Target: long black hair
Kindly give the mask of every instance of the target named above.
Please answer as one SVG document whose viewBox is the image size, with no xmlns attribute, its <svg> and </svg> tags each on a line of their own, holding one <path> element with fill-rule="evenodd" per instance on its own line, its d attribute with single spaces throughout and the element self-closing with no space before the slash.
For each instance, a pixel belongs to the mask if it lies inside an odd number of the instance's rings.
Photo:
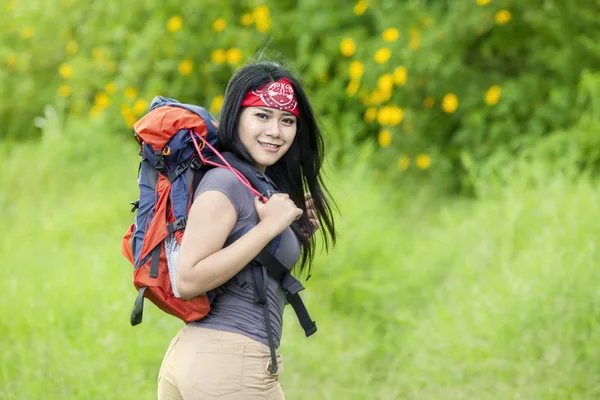
<svg viewBox="0 0 600 400">
<path fill-rule="evenodd" d="M 321 226 L 320 230 L 325 248 L 328 251 L 330 241 L 335 245 L 336 235 L 332 209 L 333 201 L 322 179 L 321 172 L 324 156 L 324 140 L 306 93 L 296 78 L 286 69 L 278 63 L 270 61 L 261 61 L 241 67 L 229 81 L 226 90 L 220 119 L 219 136 L 220 146 L 223 150 L 231 152 L 247 162 L 255 164 L 239 136 L 238 131 L 240 115 L 242 111 L 241 103 L 246 93 L 257 89 L 270 82 L 275 82 L 283 78 L 289 80 L 293 86 L 296 95 L 300 117 L 298 119 L 296 136 L 289 150 L 273 165 L 267 167 L 265 173 L 278 187 L 281 192 L 287 193 L 296 205 L 304 211 L 301 218 L 293 223 L 291 227 L 302 245 L 302 256 L 299 268 L 301 273 L 305 268 L 309 277 L 315 253 L 315 238 L 313 234 L 308 238 L 302 233 L 312 231 L 305 204 L 305 192 L 310 192 Z"/>
</svg>

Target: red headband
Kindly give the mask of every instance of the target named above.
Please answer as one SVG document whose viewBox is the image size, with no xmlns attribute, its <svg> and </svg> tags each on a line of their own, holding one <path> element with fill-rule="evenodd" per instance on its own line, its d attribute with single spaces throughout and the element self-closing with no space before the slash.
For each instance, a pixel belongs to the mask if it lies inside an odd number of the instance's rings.
<svg viewBox="0 0 600 400">
<path fill-rule="evenodd" d="M 296 98 L 292 84 L 285 77 L 276 82 L 270 82 L 256 90 L 247 92 L 241 104 L 242 107 L 260 107 L 260 106 L 277 109 L 289 112 L 299 118 L 299 112 Z"/>
</svg>

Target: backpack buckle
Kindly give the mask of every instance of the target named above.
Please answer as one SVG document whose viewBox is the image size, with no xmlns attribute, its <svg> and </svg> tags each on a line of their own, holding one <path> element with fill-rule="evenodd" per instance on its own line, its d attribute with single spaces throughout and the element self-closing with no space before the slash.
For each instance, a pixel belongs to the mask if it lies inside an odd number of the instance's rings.
<svg viewBox="0 0 600 400">
<path fill-rule="evenodd" d="M 179 230 L 183 230 L 186 228 L 187 222 L 187 218 L 184 217 L 177 220 L 172 223 L 167 225 L 167 228 L 169 233 L 173 233 Z"/>
<path fill-rule="evenodd" d="M 193 158 L 190 164 L 190 168 L 193 170 L 199 170 L 202 166 L 202 165 L 201 161 L 197 158 Z"/>
<path fill-rule="evenodd" d="M 154 152 L 155 160 L 155 167 L 159 172 L 163 172 L 165 171 L 165 167 L 164 156 L 162 150 L 157 150 Z"/>
</svg>

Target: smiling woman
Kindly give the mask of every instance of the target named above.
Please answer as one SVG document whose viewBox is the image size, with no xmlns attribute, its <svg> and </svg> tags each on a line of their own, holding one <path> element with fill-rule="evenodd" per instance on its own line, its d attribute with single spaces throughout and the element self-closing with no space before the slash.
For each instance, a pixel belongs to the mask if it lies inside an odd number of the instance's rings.
<svg viewBox="0 0 600 400">
<path fill-rule="evenodd" d="M 286 153 L 294 141 L 297 132 L 296 117 L 289 112 L 261 107 L 246 107 L 240 115 L 239 132 L 241 141 L 254 161 L 258 169 L 265 172 L 267 166 L 272 165 L 280 158 L 282 154 Z"/>
<path fill-rule="evenodd" d="M 325 246 L 336 238 L 331 206 L 320 173 L 324 152 L 321 134 L 306 94 L 296 79 L 277 63 L 263 62 L 242 67 L 231 79 L 226 89 L 219 130 L 219 148 L 236 156 L 253 167 L 258 178 L 266 182 L 274 193 L 264 205 L 240 182 L 230 169 L 216 168 L 207 171 L 196 190 L 182 241 L 177 268 L 176 286 L 182 298 L 190 299 L 209 291 L 216 293 L 209 313 L 202 319 L 188 323 L 178 334 L 167 351 L 159 373 L 158 387 L 159 399 L 284 399 L 278 376 L 283 370 L 282 358 L 277 352 L 281 340 L 283 312 L 287 296 L 281 283 L 253 264 L 252 260 L 265 248 L 288 270 L 296 269 L 309 273 L 314 254 L 315 239 L 313 234 L 323 224 L 321 232 Z M 262 298 L 261 306 L 257 306 L 257 298 Z"/>
</svg>

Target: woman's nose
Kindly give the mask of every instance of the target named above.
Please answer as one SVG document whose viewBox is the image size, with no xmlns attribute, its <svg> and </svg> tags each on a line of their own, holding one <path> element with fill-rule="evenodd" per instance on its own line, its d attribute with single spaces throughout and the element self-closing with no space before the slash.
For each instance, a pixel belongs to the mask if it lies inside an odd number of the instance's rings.
<svg viewBox="0 0 600 400">
<path fill-rule="evenodd" d="M 281 136 L 281 133 L 279 121 L 273 119 L 269 125 L 266 131 L 266 134 L 273 137 L 277 137 Z"/>
</svg>

